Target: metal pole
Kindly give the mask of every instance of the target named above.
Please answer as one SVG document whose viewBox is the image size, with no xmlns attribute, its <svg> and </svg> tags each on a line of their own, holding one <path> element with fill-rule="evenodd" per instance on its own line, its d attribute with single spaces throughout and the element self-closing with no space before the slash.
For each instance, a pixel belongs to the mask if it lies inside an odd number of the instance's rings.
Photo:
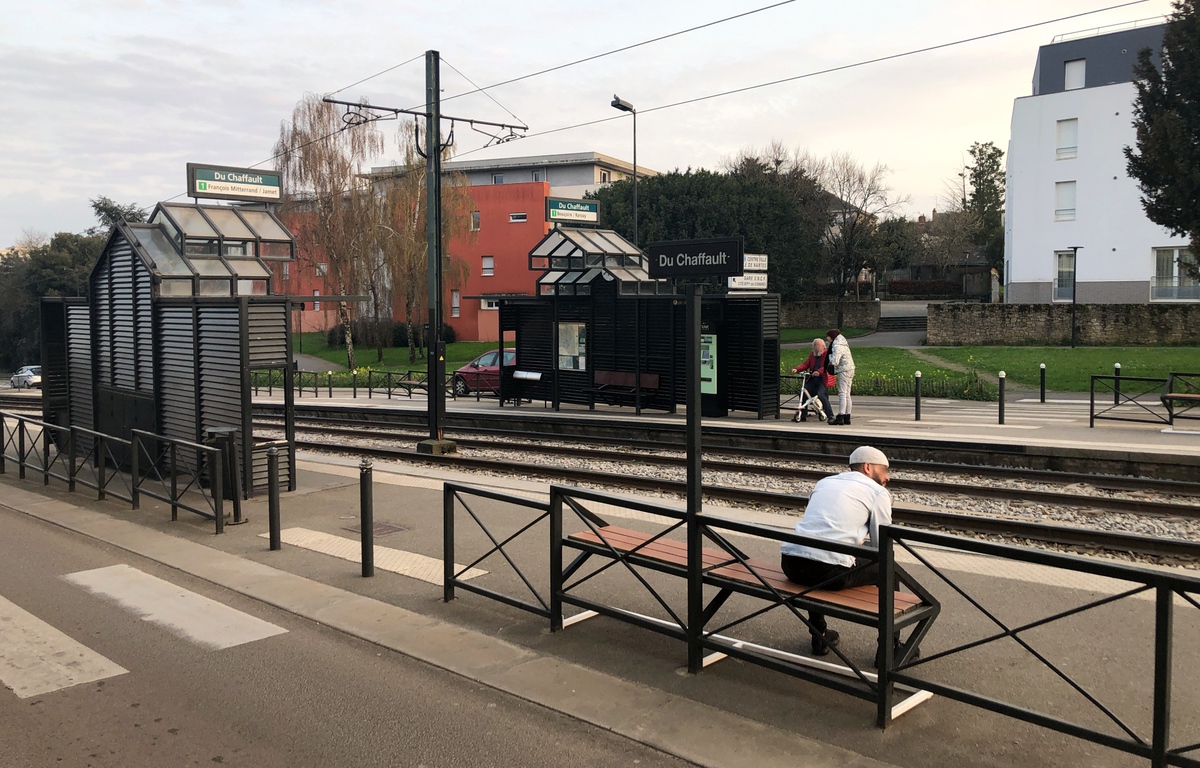
<svg viewBox="0 0 1200 768">
<path fill-rule="evenodd" d="M 1168 757 L 1170 724 L 1173 616 L 1173 590 L 1160 585 L 1156 591 L 1155 662 L 1154 673 L 1153 708 L 1152 766 L 1164 768 L 1169 765 Z"/>
<path fill-rule="evenodd" d="M 442 347 L 442 306 L 441 199 L 440 89 L 440 53 L 431 49 L 425 54 L 426 72 L 427 120 L 426 124 L 427 194 L 427 247 L 429 302 L 428 310 L 429 330 L 427 342 L 428 400 L 428 416 L 429 438 L 432 442 L 442 440 L 445 411 L 444 370 L 444 357 Z"/>
<path fill-rule="evenodd" d="M 686 443 L 687 465 L 687 506 L 686 533 L 687 537 L 688 603 L 686 632 L 688 643 L 688 672 L 697 673 L 702 669 L 702 650 L 700 643 L 703 627 L 702 538 L 700 524 L 697 518 L 702 509 L 702 461 L 700 361 L 701 312 L 702 298 L 700 285 L 691 285 L 687 294 L 686 365 L 686 407 L 687 432 Z"/>
<path fill-rule="evenodd" d="M 272 447 L 267 450 L 268 464 L 268 499 L 269 531 L 269 547 L 271 551 L 281 551 L 281 533 L 278 452 L 277 447 Z"/>
<path fill-rule="evenodd" d="M 352 370 L 352 398 L 355 399 L 357 398 L 357 369 Z"/>
<path fill-rule="evenodd" d="M 915 407 L 915 421 L 921 421 L 921 381 L 922 375 L 920 371 L 916 371 L 914 375 Z"/>
<path fill-rule="evenodd" d="M 373 537 L 373 514 L 372 463 L 369 459 L 363 458 L 360 464 L 360 513 L 362 557 L 362 576 L 365 578 L 374 576 Z"/>
<path fill-rule="evenodd" d="M 332 399 L 332 371 L 327 371 L 327 387 L 328 397 Z"/>
<path fill-rule="evenodd" d="M 1046 403 L 1046 367 L 1045 363 L 1040 363 L 1040 403 Z"/>
<path fill-rule="evenodd" d="M 1005 389 L 1006 373 L 1003 371 L 999 371 L 999 408 L 998 412 L 999 418 L 998 424 L 1003 425 L 1005 422 Z"/>
<path fill-rule="evenodd" d="M 455 554 L 455 529 L 454 522 L 455 493 L 444 489 L 443 494 L 443 602 L 449 602 L 455 598 L 454 574 Z"/>
<path fill-rule="evenodd" d="M 1071 320 L 1071 348 L 1075 348 L 1077 343 L 1077 329 L 1076 320 L 1077 309 L 1076 298 L 1077 298 L 1078 270 L 1077 252 L 1082 247 L 1078 246 L 1072 246 L 1072 297 Z"/>
<path fill-rule="evenodd" d="M 633 243 L 635 247 L 639 245 L 638 234 L 638 216 L 637 193 L 638 178 L 637 151 L 636 122 L 637 110 L 631 110 L 633 117 Z"/>
<path fill-rule="evenodd" d="M 1114 370 L 1113 401 L 1114 406 L 1119 405 L 1120 401 L 1120 389 L 1121 363 L 1114 363 Z"/>
</svg>

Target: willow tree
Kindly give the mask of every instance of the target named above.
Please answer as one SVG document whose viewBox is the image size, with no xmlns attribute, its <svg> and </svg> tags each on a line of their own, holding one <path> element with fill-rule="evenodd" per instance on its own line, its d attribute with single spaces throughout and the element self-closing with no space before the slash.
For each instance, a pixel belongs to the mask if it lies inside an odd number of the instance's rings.
<svg viewBox="0 0 1200 768">
<path fill-rule="evenodd" d="M 383 172 L 376 175 L 384 218 L 376 228 L 378 248 L 390 279 L 394 307 L 398 304 L 408 329 L 409 362 L 416 362 L 418 349 L 428 344 L 424 334 L 418 334 L 426 316 L 428 287 L 427 190 L 425 160 L 417 152 L 414 134 L 402 129 L 396 134 L 402 159 Z M 442 227 L 443 279 L 448 286 L 457 287 L 465 283 L 470 269 L 464 260 L 454 257 L 451 251 L 451 242 L 460 239 L 469 231 L 472 203 L 466 191 L 466 181 L 462 174 L 444 174 L 442 181 Z"/>
<path fill-rule="evenodd" d="M 344 121 L 341 107 L 323 102 L 317 94 L 307 94 L 295 107 L 290 121 L 283 122 L 275 149 L 285 186 L 284 213 L 297 224 L 295 228 L 302 250 L 308 253 L 312 261 L 325 263 L 334 289 L 343 294 L 357 292 L 369 273 L 375 240 L 375 224 L 380 220 L 379 199 L 373 192 L 368 176 L 370 161 L 383 153 L 385 145 L 384 136 L 369 123 L 354 125 Z M 348 368 L 356 368 L 349 308 L 346 301 L 337 301 L 338 316 L 344 330 Z"/>
</svg>

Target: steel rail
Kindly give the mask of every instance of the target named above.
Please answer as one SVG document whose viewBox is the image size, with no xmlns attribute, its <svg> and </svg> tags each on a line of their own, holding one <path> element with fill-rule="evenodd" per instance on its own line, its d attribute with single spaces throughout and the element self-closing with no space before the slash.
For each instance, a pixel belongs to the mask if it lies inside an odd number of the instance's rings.
<svg viewBox="0 0 1200 768">
<path fill-rule="evenodd" d="M 964 514 L 949 513 L 904 506 L 893 506 L 893 519 L 899 523 L 937 527 L 976 534 L 999 535 L 1044 543 L 1147 555 L 1200 559 L 1200 544 L 1184 540 L 1115 533 L 1004 518 L 1000 519 Z M 296 447 L 460 468 L 489 471 L 507 475 L 537 476 L 562 480 L 661 492 L 681 496 L 686 495 L 686 483 L 682 481 L 550 466 L 448 455 L 429 455 L 394 448 L 332 445 L 328 443 L 297 440 Z M 803 510 L 808 497 L 757 490 L 705 485 L 703 494 L 709 499 Z"/>
<path fill-rule="evenodd" d="M 931 480 L 893 478 L 889 487 L 916 492 L 960 495 L 981 498 L 1024 501 L 1048 505 L 1079 506 L 1108 511 L 1159 517 L 1172 515 L 1187 518 L 1200 518 L 1200 505 L 1087 495 L 1048 490 L 989 486 L 976 484 L 960 484 Z M 550 453 L 602 461 L 628 462 L 632 459 L 650 460 L 658 464 L 677 467 L 686 465 L 686 457 L 640 454 L 576 446 L 548 446 L 526 443 L 497 443 L 483 440 L 455 437 L 456 442 L 461 446 L 520 452 Z M 801 480 L 818 480 L 828 475 L 828 470 L 706 460 L 705 468 L 716 471 L 765 475 Z M 366 439 L 395 439 L 398 435 L 394 432 L 341 428 L 299 426 L 299 430 Z M 772 452 L 772 459 L 795 461 L 793 456 L 783 452 Z M 403 434 L 404 439 L 420 439 L 419 435 Z M 706 453 L 725 454 L 730 452 L 706 450 Z"/>
</svg>

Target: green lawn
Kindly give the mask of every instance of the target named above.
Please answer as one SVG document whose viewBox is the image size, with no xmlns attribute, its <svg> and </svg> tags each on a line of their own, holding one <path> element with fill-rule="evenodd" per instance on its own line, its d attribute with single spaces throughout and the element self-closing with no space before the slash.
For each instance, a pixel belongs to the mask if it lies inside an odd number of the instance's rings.
<svg viewBox="0 0 1200 768">
<path fill-rule="evenodd" d="M 922 374 L 922 396 L 976 400 L 995 400 L 998 393 L 997 388 L 972 374 L 965 374 L 931 365 L 903 349 L 866 347 L 853 349 L 856 371 L 853 386 L 853 394 L 912 397 L 914 393 L 914 372 L 920 370 Z M 786 374 L 806 359 L 809 350 L 784 349 L 781 356 L 781 370 Z"/>
<path fill-rule="evenodd" d="M 1039 387 L 1040 363 L 1046 363 L 1047 388 L 1054 391 L 1089 392 L 1091 375 L 1113 375 L 1114 363 L 1120 363 L 1122 376 L 1165 378 L 1170 371 L 1192 372 L 1200 370 L 1200 348 L 1166 347 L 1101 347 L 1075 348 L 983 347 L 929 347 L 928 353 L 955 364 L 994 375 L 1003 369 L 1009 381 L 1033 387 Z M 860 351 L 855 350 L 856 360 Z"/>
<path fill-rule="evenodd" d="M 425 370 L 427 361 L 424 352 L 419 349 L 416 361 L 409 363 L 409 348 L 384 348 L 382 363 L 378 358 L 377 350 L 372 347 L 355 347 L 356 361 L 359 368 L 370 368 L 374 370 Z M 317 357 L 343 367 L 347 365 L 346 349 L 327 346 L 325 333 L 293 334 L 293 351 Z M 446 369 L 452 371 L 473 360 L 485 351 L 494 350 L 499 346 L 496 342 L 455 342 L 447 345 Z"/>
</svg>

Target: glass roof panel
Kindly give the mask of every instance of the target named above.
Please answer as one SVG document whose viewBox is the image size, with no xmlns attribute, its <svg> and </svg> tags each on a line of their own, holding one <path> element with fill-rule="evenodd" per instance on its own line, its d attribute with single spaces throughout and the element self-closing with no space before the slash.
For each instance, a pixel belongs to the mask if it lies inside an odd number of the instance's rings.
<svg viewBox="0 0 1200 768">
<path fill-rule="evenodd" d="M 585 274 L 582 272 L 572 271 L 564 274 L 562 278 L 557 281 L 558 285 L 571 284 L 575 282 Z"/>
<path fill-rule="evenodd" d="M 230 272 L 220 260 L 214 259 L 192 259 L 191 263 L 201 277 L 228 277 Z"/>
<path fill-rule="evenodd" d="M 608 249 L 608 253 L 622 253 L 632 255 L 641 253 L 634 245 L 613 230 L 597 230 L 596 234 L 611 244 Z"/>
<path fill-rule="evenodd" d="M 531 256 L 548 256 L 562 241 L 560 233 L 556 232 L 552 232 L 548 237 L 531 252 Z"/>
<path fill-rule="evenodd" d="M 599 231 L 589 231 L 584 234 L 592 244 L 591 251 L 602 253 L 615 253 L 620 251 L 614 248 L 613 244 L 603 237 Z"/>
<path fill-rule="evenodd" d="M 560 271 L 554 271 L 547 273 L 540 278 L 539 277 L 538 283 L 545 284 L 555 283 L 564 273 Z"/>
<path fill-rule="evenodd" d="M 240 240 L 251 240 L 255 239 L 254 233 L 247 227 L 231 208 L 205 208 L 205 212 L 220 232 L 225 238 Z"/>
<path fill-rule="evenodd" d="M 261 265 L 258 261 L 249 259 L 227 259 L 228 264 L 236 275 L 243 278 L 248 278 L 257 277 L 266 278 L 270 276 L 269 271 Z"/>
<path fill-rule="evenodd" d="M 198 209 L 187 206 L 165 206 L 163 206 L 179 225 L 187 237 L 216 238 L 217 234 L 204 218 Z"/>
<path fill-rule="evenodd" d="M 239 209 L 238 212 L 263 240 L 282 241 L 289 241 L 293 238 L 265 211 Z"/>
<path fill-rule="evenodd" d="M 139 242 L 153 262 L 156 270 L 162 276 L 192 276 L 191 272 L 167 235 L 160 227 L 138 227 L 132 228 Z"/>
</svg>

